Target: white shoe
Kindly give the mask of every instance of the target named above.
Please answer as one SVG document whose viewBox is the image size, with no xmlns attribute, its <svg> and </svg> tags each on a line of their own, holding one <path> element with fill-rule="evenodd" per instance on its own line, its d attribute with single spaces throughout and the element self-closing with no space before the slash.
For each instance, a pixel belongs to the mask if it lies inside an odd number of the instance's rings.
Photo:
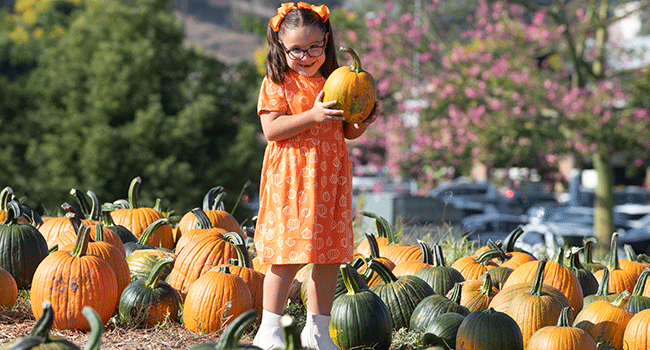
<svg viewBox="0 0 650 350">
<path fill-rule="evenodd" d="M 266 310 L 262 310 L 262 317 L 258 331 L 253 340 L 253 345 L 254 345 L 264 350 L 279 348 L 284 348 L 285 345 L 283 329 L 280 322 L 282 315 L 275 314 Z"/>
<path fill-rule="evenodd" d="M 331 317 L 329 316 L 315 314 L 307 310 L 306 324 L 301 333 L 301 341 L 303 348 L 315 350 L 339 350 L 330 337 L 329 332 L 329 326 Z"/>
</svg>

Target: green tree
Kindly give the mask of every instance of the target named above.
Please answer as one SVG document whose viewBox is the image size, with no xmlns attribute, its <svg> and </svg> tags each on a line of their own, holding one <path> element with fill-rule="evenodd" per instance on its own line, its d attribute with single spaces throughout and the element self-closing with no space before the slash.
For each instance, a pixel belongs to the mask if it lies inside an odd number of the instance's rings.
<svg viewBox="0 0 650 350">
<path fill-rule="evenodd" d="M 256 137 L 258 130 L 255 106 L 260 79 L 253 66 L 246 64 L 230 67 L 196 50 L 183 47 L 183 26 L 174 18 L 170 0 L 110 1 L 88 0 L 68 14 L 69 23 L 58 36 L 40 40 L 33 68 L 20 77 L 25 92 L 14 100 L 27 100 L 26 108 L 12 108 L 22 119 L 12 124 L 20 141 L 11 153 L 1 154 L 2 160 L 12 171 L 0 175 L 1 182 L 22 190 L 35 203 L 51 209 L 70 199 L 68 192 L 73 187 L 96 192 L 104 202 L 125 197 L 130 181 L 136 176 L 142 176 L 142 205 L 152 205 L 157 197 L 163 199 L 163 209 L 174 209 L 178 214 L 201 204 L 202 197 L 211 186 L 222 185 L 229 192 L 226 201 L 232 205 L 246 180 L 256 183 L 261 165 L 262 146 Z M 15 144 L 5 138 L 2 149 L 11 149 Z"/>
</svg>

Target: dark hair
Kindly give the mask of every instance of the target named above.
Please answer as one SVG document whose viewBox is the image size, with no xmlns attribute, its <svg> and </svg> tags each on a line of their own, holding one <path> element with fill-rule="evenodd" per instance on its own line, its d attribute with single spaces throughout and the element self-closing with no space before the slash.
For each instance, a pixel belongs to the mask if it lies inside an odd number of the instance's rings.
<svg viewBox="0 0 650 350">
<path fill-rule="evenodd" d="M 275 32 L 269 24 L 267 32 L 267 38 L 269 49 L 266 62 L 267 71 L 267 75 L 274 83 L 283 83 L 285 71 L 288 69 L 284 49 L 280 43 L 280 38 L 286 30 L 293 29 L 305 26 L 313 26 L 317 28 L 327 35 L 329 33 L 325 48 L 325 61 L 320 68 L 321 73 L 326 79 L 338 66 L 336 52 L 332 30 L 329 19 L 323 22 L 320 16 L 315 12 L 309 9 L 294 9 L 286 14 L 278 32 Z"/>
</svg>

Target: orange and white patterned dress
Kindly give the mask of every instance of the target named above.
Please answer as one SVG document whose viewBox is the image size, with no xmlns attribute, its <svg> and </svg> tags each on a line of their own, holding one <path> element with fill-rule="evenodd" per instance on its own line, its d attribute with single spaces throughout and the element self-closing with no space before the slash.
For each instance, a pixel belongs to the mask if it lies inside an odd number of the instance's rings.
<svg viewBox="0 0 650 350">
<path fill-rule="evenodd" d="M 352 212 L 352 171 L 341 123 L 322 123 L 293 137 L 278 141 L 268 141 L 263 162 L 260 186 L 260 203 L 255 236 L 255 247 L 262 264 L 340 263 L 350 261 L 353 253 Z M 283 84 L 277 84 L 265 77 L 262 84 L 258 104 L 258 115 L 274 111 L 295 115 L 311 109 L 325 82 L 325 78 L 304 77 L 292 71 L 287 71 Z"/>
</svg>

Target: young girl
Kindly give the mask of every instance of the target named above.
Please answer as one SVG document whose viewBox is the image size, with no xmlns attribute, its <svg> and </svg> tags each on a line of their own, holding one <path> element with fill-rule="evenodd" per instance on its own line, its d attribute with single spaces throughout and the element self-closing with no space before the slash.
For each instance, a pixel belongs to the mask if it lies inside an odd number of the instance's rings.
<svg viewBox="0 0 650 350">
<path fill-rule="evenodd" d="M 325 5 L 317 6 L 301 3 L 283 3 L 270 22 L 267 37 L 269 48 L 267 59 L 267 74 L 262 83 L 258 104 L 258 111 L 263 131 L 268 141 L 263 164 L 260 187 L 260 206 L 255 236 L 255 246 L 262 264 L 271 264 L 264 281 L 262 320 L 253 344 L 264 349 L 284 347 L 284 339 L 279 319 L 284 313 L 290 285 L 297 271 L 307 263 L 315 263 L 307 283 L 308 303 L 306 324 L 301 334 L 302 347 L 313 349 L 338 349 L 330 338 L 328 330 L 331 310 L 340 263 L 350 261 L 353 253 L 352 208 L 352 173 L 345 140 L 360 137 L 377 116 L 373 113 L 365 122 L 357 124 L 345 123 L 341 110 L 332 109 L 336 101 L 324 102 L 322 89 L 326 79 L 338 66 L 328 9 Z"/>
</svg>

